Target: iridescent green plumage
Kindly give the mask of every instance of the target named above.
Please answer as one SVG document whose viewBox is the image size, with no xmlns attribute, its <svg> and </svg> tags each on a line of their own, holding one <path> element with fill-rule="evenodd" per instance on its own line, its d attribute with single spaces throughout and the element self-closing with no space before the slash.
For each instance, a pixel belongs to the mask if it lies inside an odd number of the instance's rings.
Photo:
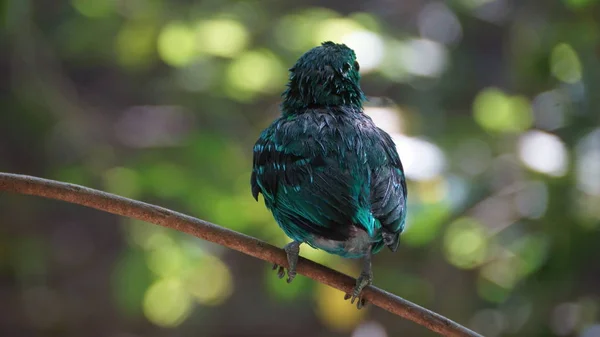
<svg viewBox="0 0 600 337">
<path fill-rule="evenodd" d="M 386 245 L 392 250 L 396 250 L 404 224 L 406 212 L 406 186 L 401 162 L 392 140 L 387 133 L 376 127 L 369 117 L 362 112 L 363 93 L 359 85 L 359 68 L 354 52 L 344 45 L 328 42 L 305 53 L 290 70 L 290 79 L 287 90 L 283 93 L 282 115 L 263 131 L 254 148 L 254 162 L 251 182 L 254 198 L 261 192 L 267 206 L 282 229 L 294 241 L 285 247 L 288 254 L 288 283 L 294 278 L 299 245 L 305 243 L 328 252 L 350 258 L 365 257 L 365 265 L 352 296 L 353 300 L 359 296 L 363 287 L 371 283 L 370 257 Z M 282 278 L 284 271 L 280 267 L 279 273 Z M 365 302 L 359 299 L 359 308 Z"/>
</svg>

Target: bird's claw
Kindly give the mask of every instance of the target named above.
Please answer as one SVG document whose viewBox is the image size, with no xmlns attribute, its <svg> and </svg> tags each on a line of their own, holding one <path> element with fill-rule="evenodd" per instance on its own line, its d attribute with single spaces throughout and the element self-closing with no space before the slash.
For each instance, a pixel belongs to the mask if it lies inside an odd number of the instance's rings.
<svg viewBox="0 0 600 337">
<path fill-rule="evenodd" d="M 366 287 L 372 284 L 372 275 L 364 273 L 361 273 L 360 277 L 357 280 L 355 288 L 353 290 L 352 294 L 345 294 L 344 299 L 346 300 L 350 299 L 350 300 L 353 305 L 356 300 L 357 309 L 360 309 L 366 306 L 367 302 L 365 298 L 361 296 L 362 294 L 362 290 Z"/>
<path fill-rule="evenodd" d="M 277 276 L 281 279 L 283 279 L 286 273 L 285 268 L 276 264 L 274 264 L 272 270 L 277 270 Z M 287 274 L 288 276 L 287 280 L 286 281 L 287 283 L 291 283 L 295 277 L 296 276 L 296 272 L 288 270 Z"/>
</svg>

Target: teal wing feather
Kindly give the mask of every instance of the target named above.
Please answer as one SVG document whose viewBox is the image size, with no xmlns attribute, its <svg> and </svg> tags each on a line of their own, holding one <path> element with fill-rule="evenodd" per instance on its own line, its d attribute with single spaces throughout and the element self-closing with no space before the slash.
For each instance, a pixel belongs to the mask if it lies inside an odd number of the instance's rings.
<svg viewBox="0 0 600 337">
<path fill-rule="evenodd" d="M 316 235 L 330 240 L 343 241 L 351 237 L 353 225 L 364 227 L 371 235 L 374 231 L 375 220 L 369 213 L 368 187 L 369 171 L 366 166 L 354 165 L 352 159 L 357 155 L 348 155 L 352 151 L 340 138 L 341 133 L 327 126 L 335 123 L 330 115 L 323 115 L 319 118 L 308 114 L 293 121 L 279 119 L 261 135 L 254 148 L 254 164 L 251 181 L 253 194 L 256 199 L 259 193 L 263 194 L 266 204 L 284 231 L 294 240 L 307 241 L 310 236 Z"/>
<path fill-rule="evenodd" d="M 370 160 L 377 162 L 371 166 L 373 169 L 371 187 L 371 209 L 374 216 L 380 223 L 383 231 L 382 235 L 385 243 L 392 251 L 396 251 L 399 243 L 399 235 L 404 230 L 406 215 L 407 187 L 403 167 L 399 157 L 396 151 L 394 142 L 388 134 L 379 129 L 378 132 L 372 134 L 377 143 L 381 144 L 381 150 L 384 155 L 383 157 L 375 158 Z"/>
</svg>

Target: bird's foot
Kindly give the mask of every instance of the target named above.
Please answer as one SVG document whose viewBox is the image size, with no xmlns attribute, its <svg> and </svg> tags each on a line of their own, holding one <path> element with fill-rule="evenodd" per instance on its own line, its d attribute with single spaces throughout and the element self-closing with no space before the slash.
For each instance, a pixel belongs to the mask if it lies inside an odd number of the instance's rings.
<svg viewBox="0 0 600 337">
<path fill-rule="evenodd" d="M 353 290 L 352 294 L 346 294 L 344 298 L 346 300 L 350 299 L 350 300 L 353 305 L 356 300 L 357 302 L 357 309 L 363 308 L 367 303 L 366 299 L 362 296 L 362 292 L 364 288 L 372 284 L 373 279 L 372 274 L 363 272 L 356 281 L 356 285 Z"/>
<path fill-rule="evenodd" d="M 287 275 L 288 275 L 287 282 L 288 283 L 292 282 L 296 275 L 296 268 L 298 259 L 300 242 L 295 241 L 285 245 L 284 249 L 287 255 L 288 265 L 289 265 Z M 272 269 L 277 271 L 277 275 L 281 280 L 285 275 L 285 267 L 275 264 L 274 264 Z"/>
</svg>

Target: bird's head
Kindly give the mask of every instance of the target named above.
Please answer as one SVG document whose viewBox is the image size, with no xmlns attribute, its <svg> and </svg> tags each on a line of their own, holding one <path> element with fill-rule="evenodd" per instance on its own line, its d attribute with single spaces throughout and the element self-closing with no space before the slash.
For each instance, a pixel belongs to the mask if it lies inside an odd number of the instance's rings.
<svg viewBox="0 0 600 337">
<path fill-rule="evenodd" d="M 296 111 L 312 107 L 338 106 L 349 105 L 360 109 L 365 98 L 359 84 L 360 77 L 359 72 L 359 67 L 354 51 L 344 44 L 338 44 L 328 41 L 310 50 L 301 56 L 296 63 L 290 70 L 288 87 L 283 94 L 283 107 L 284 113 L 295 113 Z"/>
</svg>

